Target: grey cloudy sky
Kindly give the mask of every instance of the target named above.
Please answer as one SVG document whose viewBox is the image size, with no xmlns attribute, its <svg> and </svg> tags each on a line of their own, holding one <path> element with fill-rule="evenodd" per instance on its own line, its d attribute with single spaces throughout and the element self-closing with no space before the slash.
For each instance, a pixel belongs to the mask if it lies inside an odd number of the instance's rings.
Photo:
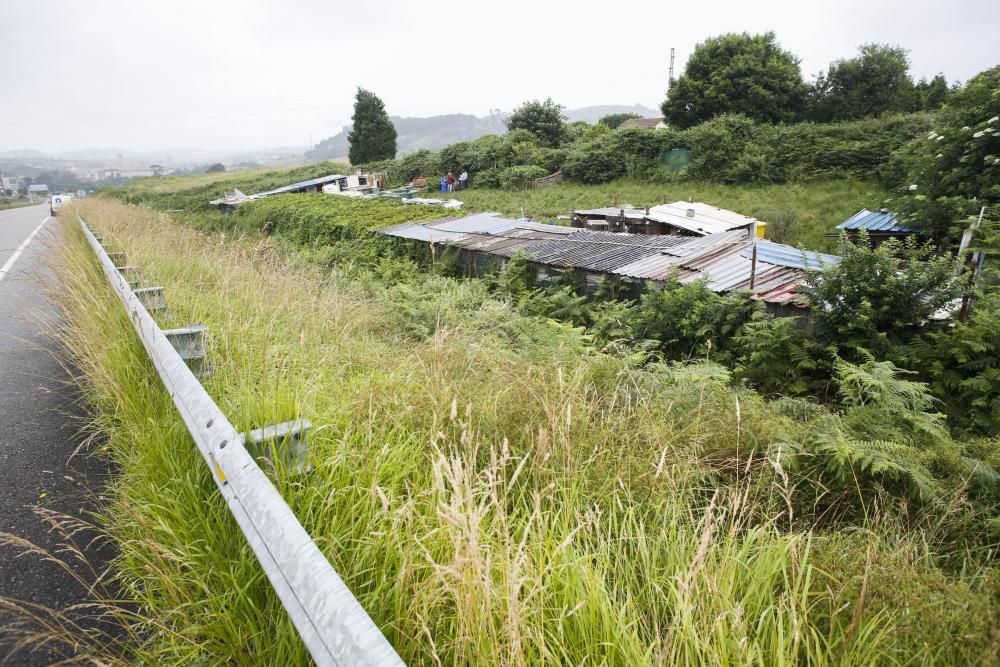
<svg viewBox="0 0 1000 667">
<path fill-rule="evenodd" d="M 484 115 L 492 108 L 510 109 L 526 99 L 550 97 L 570 108 L 613 103 L 658 106 L 664 95 L 669 48 L 676 47 L 678 75 L 694 45 L 708 36 L 734 31 L 775 31 L 781 44 L 801 58 L 806 80 L 836 58 L 853 56 L 858 44 L 873 41 L 899 44 L 910 50 L 914 77 L 944 73 L 950 81 L 965 79 L 1000 62 L 1000 2 L 989 0 L 930 2 L 923 0 L 817 0 L 664 2 L 606 1 L 546 2 L 539 0 L 420 2 L 389 0 L 373 3 L 323 1 L 209 0 L 30 0 L 0 0 L 0 150 L 22 148 L 58 151 L 92 147 L 147 149 L 192 146 L 225 149 L 248 149 L 321 140 L 349 121 L 355 88 L 360 85 L 377 92 L 393 115 L 420 116 L 456 112 Z"/>
</svg>

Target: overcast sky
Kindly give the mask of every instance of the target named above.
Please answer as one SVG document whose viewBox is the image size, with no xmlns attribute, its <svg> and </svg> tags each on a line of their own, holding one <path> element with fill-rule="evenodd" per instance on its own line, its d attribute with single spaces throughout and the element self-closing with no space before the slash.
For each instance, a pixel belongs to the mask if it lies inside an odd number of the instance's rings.
<svg viewBox="0 0 1000 667">
<path fill-rule="evenodd" d="M 676 47 L 678 76 L 695 44 L 707 37 L 733 31 L 775 31 L 781 44 L 799 57 L 807 81 L 833 59 L 853 56 L 859 43 L 876 41 L 909 48 L 915 78 L 942 73 L 951 81 L 963 80 L 1000 62 L 1000 1 L 960 0 L 932 3 L 925 0 L 814 0 L 683 2 L 617 0 L 454 2 L 383 1 L 375 3 L 344 3 L 327 0 L 159 0 L 0 0 L 0 150 L 26 148 L 57 151 L 103 146 L 139 150 L 193 146 L 215 149 L 254 149 L 319 141 L 349 122 L 355 89 L 360 85 L 377 92 L 393 115 L 420 116 L 457 112 L 485 115 L 492 107 L 508 110 L 527 99 L 551 97 L 569 108 L 600 104 L 644 104 L 656 109 L 664 96 L 669 48 Z"/>
</svg>

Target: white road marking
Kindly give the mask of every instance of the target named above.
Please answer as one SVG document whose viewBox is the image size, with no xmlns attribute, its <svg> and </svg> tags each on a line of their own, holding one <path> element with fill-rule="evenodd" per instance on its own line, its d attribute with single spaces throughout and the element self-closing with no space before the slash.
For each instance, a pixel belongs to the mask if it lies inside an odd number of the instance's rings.
<svg viewBox="0 0 1000 667">
<path fill-rule="evenodd" d="M 35 236 L 49 219 L 52 217 L 48 215 L 31 233 L 18 248 L 8 260 L 0 269 L 0 283 L 7 276 L 16 261 Z"/>
</svg>

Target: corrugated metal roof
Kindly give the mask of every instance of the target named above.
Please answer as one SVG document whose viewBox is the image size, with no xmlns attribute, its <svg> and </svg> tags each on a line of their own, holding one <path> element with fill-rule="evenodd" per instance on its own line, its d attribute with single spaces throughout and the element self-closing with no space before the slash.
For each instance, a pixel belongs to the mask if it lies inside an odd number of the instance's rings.
<svg viewBox="0 0 1000 667">
<path fill-rule="evenodd" d="M 250 196 L 250 199 L 256 199 L 269 196 L 323 185 L 347 177 L 337 174 L 328 175 L 295 183 L 271 190 L 258 193 Z"/>
<path fill-rule="evenodd" d="M 679 201 L 668 204 L 664 204 L 652 207 L 646 217 L 649 219 L 702 235 L 712 234 L 729 231 L 741 227 L 747 227 L 753 224 L 754 219 L 737 213 L 698 202 L 691 203 Z M 693 211 L 692 215 L 688 215 L 689 210 Z"/>
<path fill-rule="evenodd" d="M 786 267 L 819 269 L 822 265 L 835 264 L 840 261 L 840 257 L 833 255 L 810 251 L 799 250 L 793 247 L 764 240 L 759 240 L 757 246 L 757 252 L 758 262 L 765 262 Z M 743 254 L 749 258 L 752 254 L 752 246 L 743 250 Z"/>
<path fill-rule="evenodd" d="M 450 218 L 429 222 L 407 222 L 379 230 L 393 236 L 434 242 L 504 257 L 523 251 L 539 264 L 660 281 L 674 277 L 683 282 L 704 279 L 709 289 L 720 292 L 748 289 L 752 264 L 753 241 L 745 228 L 696 238 L 667 235 L 654 236 L 586 230 L 501 218 L 494 212 L 458 218 Z M 772 303 L 802 303 L 796 289 L 806 278 L 805 269 L 835 263 L 839 257 L 800 250 L 761 239 L 757 244 L 757 264 L 752 298 Z"/>
<path fill-rule="evenodd" d="M 646 215 L 646 209 L 627 206 L 619 207 L 607 207 L 592 209 L 579 209 L 572 211 L 576 215 L 588 217 L 620 218 L 624 210 L 625 219 L 636 220 L 643 220 Z"/>
<path fill-rule="evenodd" d="M 837 225 L 836 229 L 851 230 L 863 230 L 880 234 L 903 234 L 918 233 L 922 230 L 898 222 L 896 214 L 884 209 L 878 212 L 874 212 L 864 208 L 843 223 Z"/>
</svg>

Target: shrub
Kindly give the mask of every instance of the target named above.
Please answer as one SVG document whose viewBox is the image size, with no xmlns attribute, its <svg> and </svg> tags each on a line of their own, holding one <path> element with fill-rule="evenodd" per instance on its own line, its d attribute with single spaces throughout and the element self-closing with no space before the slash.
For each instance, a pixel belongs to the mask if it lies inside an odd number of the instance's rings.
<svg viewBox="0 0 1000 667">
<path fill-rule="evenodd" d="M 911 236 L 903 243 L 893 238 L 872 249 L 864 230 L 854 243 L 843 237 L 844 257 L 835 265 L 809 271 L 806 281 L 800 290 L 812 304 L 813 323 L 822 340 L 838 344 L 841 349 L 864 348 L 884 355 L 892 344 L 902 340 L 907 332 L 957 296 L 960 284 L 954 279 L 954 264 L 951 255 L 936 256 L 932 245 L 921 245 Z"/>
<path fill-rule="evenodd" d="M 753 145 L 758 139 L 757 125 L 751 120 L 741 115 L 723 115 L 690 129 L 684 134 L 684 138 L 692 153 L 692 159 L 688 169 L 692 177 L 725 182 L 736 182 L 747 175 L 737 171 L 736 166 L 748 150 L 759 150 Z"/>
<path fill-rule="evenodd" d="M 509 167 L 500 171 L 498 175 L 498 179 L 500 186 L 506 189 L 524 189 L 530 187 L 536 179 L 546 176 L 549 173 L 544 169 L 540 167 L 532 165 L 520 166 Z"/>
<path fill-rule="evenodd" d="M 738 363 L 735 373 L 736 377 L 745 379 L 752 387 L 767 395 L 804 395 L 829 396 L 833 388 L 832 375 L 837 352 L 833 346 L 823 345 L 811 339 L 796 318 L 786 317 L 777 318 L 760 314 L 744 325 L 734 340 Z"/>
<path fill-rule="evenodd" d="M 661 289 L 650 287 L 643 293 L 635 313 L 634 329 L 638 338 L 656 341 L 660 350 L 670 359 L 682 360 L 715 352 L 717 356 L 729 349 L 731 339 L 762 305 L 739 293 L 720 295 L 708 289 L 702 281 L 683 284 L 672 282 Z"/>
<path fill-rule="evenodd" d="M 567 178 L 585 183 L 603 183 L 619 177 L 625 174 L 626 165 L 624 157 L 618 149 L 614 136 L 608 132 L 575 144 L 568 155 L 562 169 Z"/>
</svg>

